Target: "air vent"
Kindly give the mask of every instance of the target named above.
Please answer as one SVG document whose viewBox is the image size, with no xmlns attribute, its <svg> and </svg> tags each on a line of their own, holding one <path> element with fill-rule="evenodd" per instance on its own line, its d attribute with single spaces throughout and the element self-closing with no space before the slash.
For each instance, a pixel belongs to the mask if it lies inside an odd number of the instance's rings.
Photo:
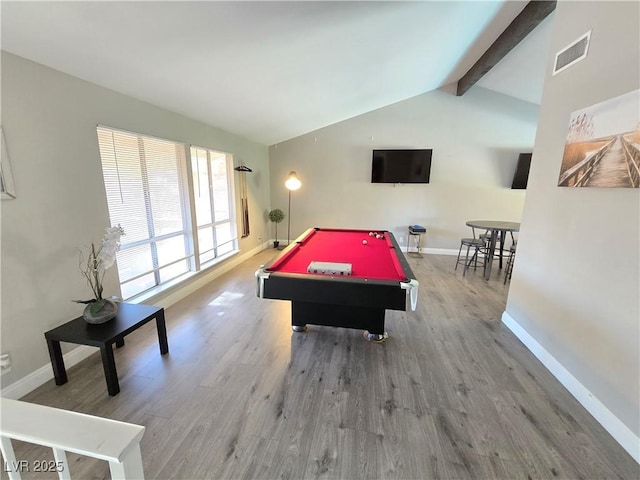
<svg viewBox="0 0 640 480">
<path fill-rule="evenodd" d="M 588 49 L 591 31 L 589 31 L 556 54 L 553 75 L 554 75 L 568 68 L 586 57 Z"/>
</svg>

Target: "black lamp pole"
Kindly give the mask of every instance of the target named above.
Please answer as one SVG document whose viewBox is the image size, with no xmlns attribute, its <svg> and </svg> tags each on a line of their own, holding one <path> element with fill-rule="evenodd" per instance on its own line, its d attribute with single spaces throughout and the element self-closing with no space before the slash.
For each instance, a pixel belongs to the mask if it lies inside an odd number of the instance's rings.
<svg viewBox="0 0 640 480">
<path fill-rule="evenodd" d="M 287 247 L 290 243 L 290 231 L 291 211 L 291 190 L 289 190 L 288 193 L 288 228 Z"/>
<path fill-rule="evenodd" d="M 300 188 L 301 184 L 300 180 L 298 179 L 295 171 L 291 171 L 289 174 L 285 183 L 286 188 L 289 190 L 288 207 L 288 224 L 287 247 L 290 243 L 290 235 L 291 213 L 291 191 L 296 190 Z"/>
</svg>

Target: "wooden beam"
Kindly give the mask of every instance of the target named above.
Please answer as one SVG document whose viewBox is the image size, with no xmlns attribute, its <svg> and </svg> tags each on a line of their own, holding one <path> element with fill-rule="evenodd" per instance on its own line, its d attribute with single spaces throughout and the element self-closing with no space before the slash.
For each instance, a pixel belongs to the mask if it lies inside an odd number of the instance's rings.
<svg viewBox="0 0 640 480">
<path fill-rule="evenodd" d="M 541 22 L 555 9 L 557 1 L 535 0 L 531 0 L 489 48 L 462 78 L 458 81 L 457 90 L 457 96 L 461 96 L 479 80 L 505 56 Z"/>
</svg>

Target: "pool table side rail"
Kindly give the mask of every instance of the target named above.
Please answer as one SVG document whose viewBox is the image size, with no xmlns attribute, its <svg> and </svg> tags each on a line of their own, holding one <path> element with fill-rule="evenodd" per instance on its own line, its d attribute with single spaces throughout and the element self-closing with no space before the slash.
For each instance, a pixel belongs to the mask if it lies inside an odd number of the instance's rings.
<svg viewBox="0 0 640 480">
<path fill-rule="evenodd" d="M 262 267 L 266 270 L 272 270 L 276 269 L 279 265 L 287 260 L 289 256 L 293 253 L 296 248 L 307 240 L 310 235 L 314 234 L 317 228 L 309 228 L 288 245 L 282 251 L 278 256 L 267 263 Z"/>
<path fill-rule="evenodd" d="M 342 277 L 333 277 L 325 278 L 319 275 L 312 275 L 266 272 L 261 269 L 257 274 L 258 286 L 258 296 L 264 298 L 286 300 L 293 300 L 313 303 L 334 304 L 343 303 L 354 306 L 400 310 L 406 310 L 406 302 L 407 292 L 401 288 L 401 282 L 393 281 L 357 279 L 350 279 Z"/>
<path fill-rule="evenodd" d="M 290 252 L 317 230 L 317 227 L 308 229 L 291 244 L 275 259 L 267 263 L 256 272 L 257 282 L 257 296 L 263 298 L 329 304 L 343 303 L 354 306 L 381 308 L 406 311 L 407 307 L 407 293 L 417 287 L 417 280 L 393 234 L 385 230 L 378 230 L 387 233 L 407 281 L 401 282 L 394 280 L 372 279 L 316 274 L 285 273 L 272 270 L 275 263 L 288 256 Z"/>
<path fill-rule="evenodd" d="M 306 241 L 317 231 L 321 229 L 320 227 L 314 227 L 308 229 L 304 232 L 294 241 L 290 244 L 274 259 L 265 264 L 262 268 L 265 272 L 274 272 L 278 266 L 286 260 L 294 251 L 297 247 Z M 374 231 L 386 233 L 391 242 L 394 251 L 406 278 L 404 281 L 409 282 L 417 279 L 408 263 L 393 233 L 387 230 L 371 230 Z M 377 281 L 385 282 L 385 280 L 367 279 L 362 279 L 362 281 L 372 282 Z M 357 231 L 354 229 L 346 229 L 350 231 Z M 390 281 L 395 285 L 397 281 Z M 336 230 L 328 228 L 323 230 Z M 369 230 L 362 230 L 363 232 Z M 351 279 L 353 282 L 355 279 Z"/>
<path fill-rule="evenodd" d="M 408 282 L 414 280 L 418 280 L 411 268 L 403 252 L 395 238 L 392 232 L 388 232 L 394 250 L 406 277 Z"/>
</svg>

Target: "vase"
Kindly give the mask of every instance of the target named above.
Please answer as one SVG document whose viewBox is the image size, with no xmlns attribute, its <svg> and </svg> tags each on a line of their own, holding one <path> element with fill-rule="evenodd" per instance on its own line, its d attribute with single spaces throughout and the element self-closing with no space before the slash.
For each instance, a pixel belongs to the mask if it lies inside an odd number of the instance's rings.
<svg viewBox="0 0 640 480">
<path fill-rule="evenodd" d="M 105 299 L 88 304 L 83 311 L 83 317 L 86 322 L 92 324 L 102 324 L 116 317 L 117 311 L 117 304 L 111 300 Z M 93 313 L 91 307 L 99 302 L 103 302 L 103 306 L 99 311 L 95 312 L 95 306 Z"/>
</svg>

